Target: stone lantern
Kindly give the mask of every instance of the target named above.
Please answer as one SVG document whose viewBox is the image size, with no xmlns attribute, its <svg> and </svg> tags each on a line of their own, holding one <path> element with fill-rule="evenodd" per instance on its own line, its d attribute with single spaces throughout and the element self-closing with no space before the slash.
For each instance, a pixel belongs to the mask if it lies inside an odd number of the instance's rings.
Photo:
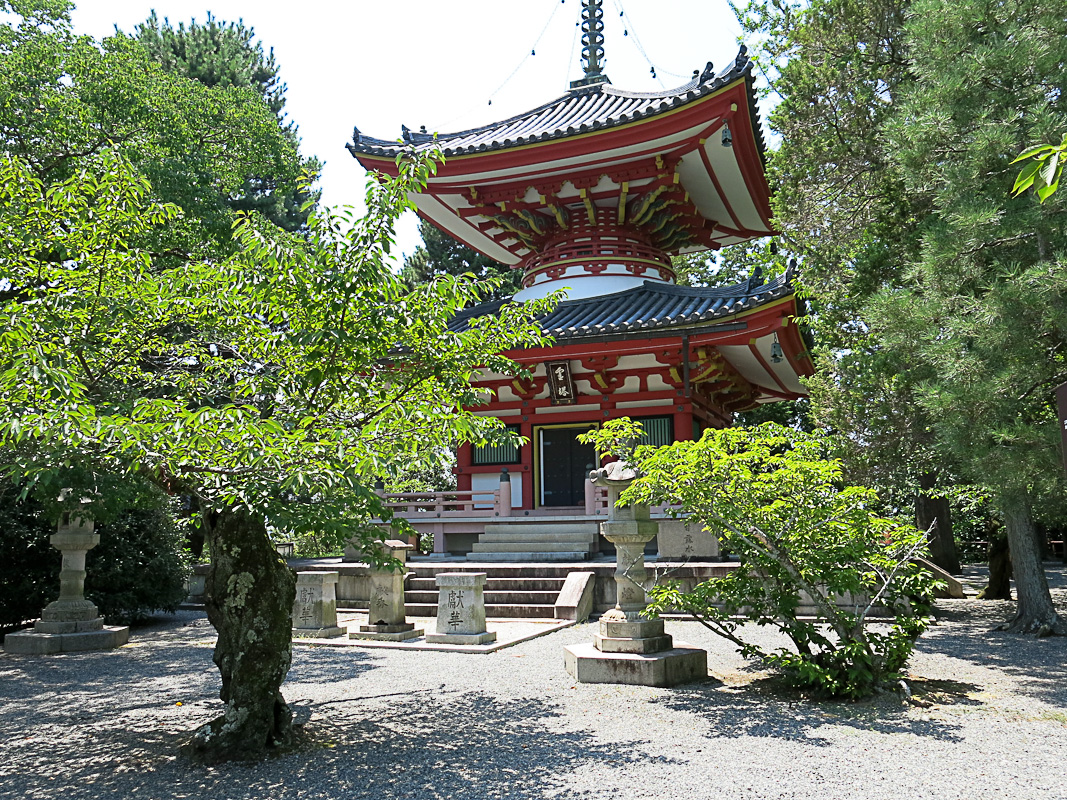
<svg viewBox="0 0 1067 800">
<path fill-rule="evenodd" d="M 674 643 L 671 636 L 665 633 L 663 621 L 644 617 L 648 579 L 644 556 L 644 546 L 656 536 L 659 523 L 650 519 L 648 505 L 617 506 L 620 495 L 638 476 L 625 462 L 617 461 L 590 472 L 590 481 L 608 490 L 608 520 L 600 525 L 602 535 L 616 546 L 617 564 L 615 573 L 617 600 L 616 606 L 601 616 L 595 642 L 565 647 L 565 668 L 578 682 L 631 684 L 667 687 L 707 677 L 707 651 L 681 643 Z"/>
<path fill-rule="evenodd" d="M 50 544 L 62 553 L 59 598 L 46 607 L 33 629 L 10 634 L 5 637 L 4 648 L 9 653 L 42 654 L 114 648 L 127 643 L 130 628 L 105 626 L 96 606 L 84 596 L 86 553 L 100 542 L 100 535 L 94 532 L 95 523 L 84 515 L 89 501 L 84 499 L 78 503 L 72 503 L 61 514 L 56 533 L 50 537 Z"/>
</svg>

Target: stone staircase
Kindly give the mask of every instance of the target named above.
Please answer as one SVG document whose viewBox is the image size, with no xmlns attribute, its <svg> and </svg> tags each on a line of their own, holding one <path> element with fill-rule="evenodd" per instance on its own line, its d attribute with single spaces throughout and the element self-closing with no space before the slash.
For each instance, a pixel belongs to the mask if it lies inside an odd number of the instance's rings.
<svg viewBox="0 0 1067 800">
<path fill-rule="evenodd" d="M 487 617 L 526 618 L 553 618 L 555 602 L 564 584 L 565 575 L 543 577 L 526 574 L 488 574 L 484 588 L 484 597 Z M 437 612 L 438 594 L 434 574 L 422 574 L 440 571 L 430 568 L 413 566 L 413 575 L 405 584 L 405 609 L 408 616 L 433 617 Z M 446 571 L 466 571 L 453 568 Z M 483 568 L 476 571 L 488 571 Z"/>
<path fill-rule="evenodd" d="M 598 522 L 553 519 L 517 518 L 504 522 L 487 524 L 467 559 L 481 563 L 500 562 L 570 562 L 586 560 L 598 551 Z"/>
</svg>

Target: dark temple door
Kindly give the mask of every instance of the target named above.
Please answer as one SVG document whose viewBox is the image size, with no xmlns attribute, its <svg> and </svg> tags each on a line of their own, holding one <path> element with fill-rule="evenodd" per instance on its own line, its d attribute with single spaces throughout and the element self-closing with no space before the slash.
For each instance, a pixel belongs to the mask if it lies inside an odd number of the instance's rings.
<svg viewBox="0 0 1067 800">
<path fill-rule="evenodd" d="M 575 437 L 589 429 L 571 427 L 567 428 L 544 428 L 540 429 L 541 443 L 541 486 L 543 506 L 582 506 L 585 501 L 585 484 L 589 467 L 596 462 L 594 446 L 579 443 Z"/>
</svg>

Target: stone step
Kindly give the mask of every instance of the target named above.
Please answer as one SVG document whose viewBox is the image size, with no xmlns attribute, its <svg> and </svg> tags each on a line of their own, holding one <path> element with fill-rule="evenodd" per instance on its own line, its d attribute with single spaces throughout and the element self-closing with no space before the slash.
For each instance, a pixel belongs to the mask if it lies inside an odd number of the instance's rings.
<svg viewBox="0 0 1067 800">
<path fill-rule="evenodd" d="M 501 562 L 576 562 L 588 559 L 590 551 L 560 551 L 558 552 L 476 552 L 468 555 L 469 560 L 488 563 Z"/>
<path fill-rule="evenodd" d="M 526 533 L 565 534 L 579 533 L 594 536 L 598 534 L 599 530 L 598 523 L 587 523 L 567 522 L 561 523 L 531 522 L 517 521 L 506 523 L 487 523 L 484 527 L 484 534 L 520 534 L 525 536 Z"/>
<path fill-rule="evenodd" d="M 565 578 L 500 578 L 488 577 L 485 584 L 485 592 L 489 592 L 517 590 L 522 591 L 549 591 L 557 593 L 562 590 Z M 406 583 L 406 592 L 437 592 L 436 578 L 413 578 Z"/>
<path fill-rule="evenodd" d="M 560 592 L 556 591 L 515 590 L 509 591 L 492 592 L 488 591 L 484 592 L 484 599 L 486 606 L 522 605 L 553 605 Z M 405 599 L 406 603 L 423 604 L 437 604 L 439 595 L 437 591 L 405 591 Z"/>
<path fill-rule="evenodd" d="M 514 531 L 504 532 L 491 532 L 487 531 L 479 536 L 478 544 L 518 542 L 566 542 L 582 544 L 597 542 L 597 533 L 572 532 Z"/>
<path fill-rule="evenodd" d="M 474 544 L 472 552 L 467 557 L 490 553 L 527 552 L 533 551 L 542 552 L 572 552 L 583 551 L 587 553 L 592 551 L 592 543 L 561 542 L 553 541 L 544 541 L 528 542 L 515 540 L 504 542 L 492 542 L 486 543 L 479 541 Z"/>
<path fill-rule="evenodd" d="M 554 618 L 555 609 L 554 605 L 529 604 L 490 605 L 486 604 L 486 617 L 519 618 Z M 408 617 L 436 617 L 437 611 L 437 603 L 406 603 L 405 612 Z"/>
</svg>

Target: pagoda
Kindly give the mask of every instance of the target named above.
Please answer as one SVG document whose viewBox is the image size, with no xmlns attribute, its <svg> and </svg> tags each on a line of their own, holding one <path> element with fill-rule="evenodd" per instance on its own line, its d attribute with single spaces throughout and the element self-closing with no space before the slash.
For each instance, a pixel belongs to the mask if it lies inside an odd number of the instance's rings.
<svg viewBox="0 0 1067 800">
<path fill-rule="evenodd" d="M 603 71 L 602 0 L 585 0 L 583 11 L 583 75 L 559 98 L 503 121 L 455 133 L 435 134 L 404 129 L 398 141 L 375 139 L 355 131 L 348 149 L 366 170 L 395 176 L 398 155 L 438 146 L 445 158 L 424 189 L 411 197 L 420 215 L 469 247 L 523 272 L 522 289 L 511 298 L 469 308 L 452 320 L 454 330 L 509 303 L 541 298 L 561 290 L 566 298 L 540 322 L 555 344 L 506 353 L 531 371 L 532 379 L 484 372 L 475 383 L 489 391 L 490 401 L 477 412 L 497 417 L 528 442 L 520 447 L 460 447 L 457 466 L 459 491 L 496 491 L 502 468 L 510 485 L 513 516 L 589 516 L 587 471 L 600 462 L 591 446 L 579 443 L 575 436 L 612 418 L 627 416 L 642 421 L 648 441 L 656 445 L 698 437 L 702 429 L 730 426 L 735 412 L 807 394 L 799 379 L 814 370 L 796 318 L 802 313 L 788 273 L 764 282 L 759 274 L 731 287 L 700 288 L 676 285 L 670 256 L 712 250 L 774 234 L 752 68 L 744 47 L 723 70 L 709 64 L 684 85 L 665 92 L 630 92 L 615 88 Z M 477 550 L 474 528 L 462 542 L 455 527 L 449 551 Z"/>
</svg>

